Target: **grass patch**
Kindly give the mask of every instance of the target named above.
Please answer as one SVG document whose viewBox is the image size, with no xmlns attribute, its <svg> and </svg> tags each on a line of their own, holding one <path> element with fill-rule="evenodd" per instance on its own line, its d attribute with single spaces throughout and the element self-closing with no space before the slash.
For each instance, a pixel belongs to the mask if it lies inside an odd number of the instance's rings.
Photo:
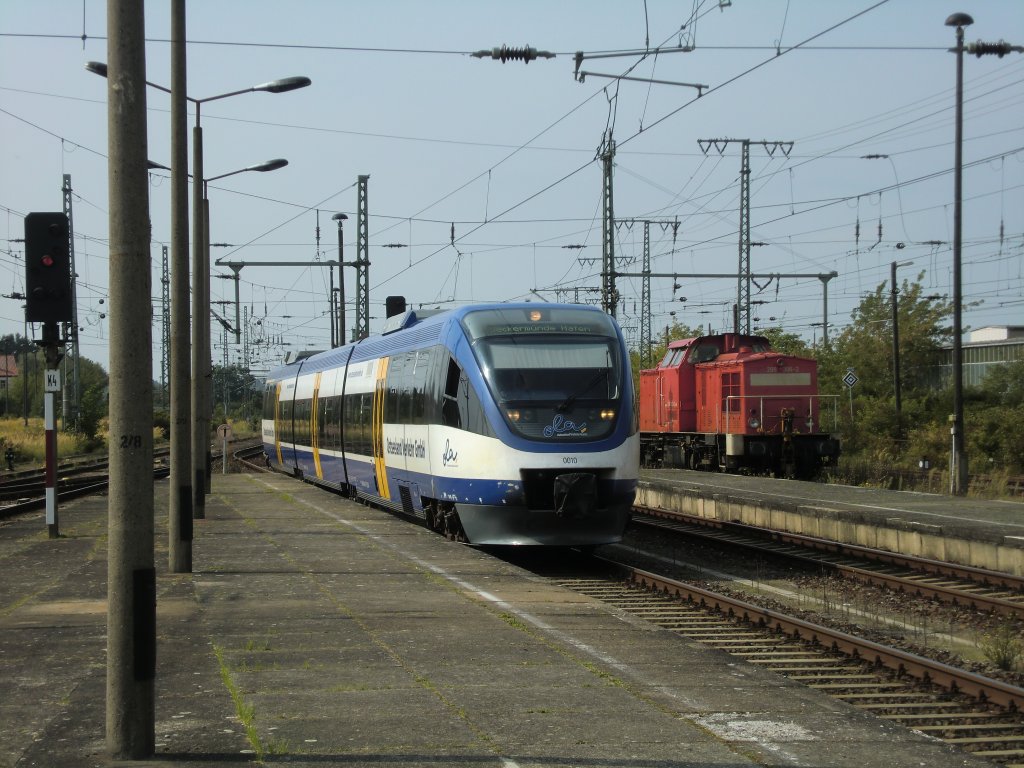
<svg viewBox="0 0 1024 768">
<path fill-rule="evenodd" d="M 266 748 L 259 737 L 255 723 L 255 706 L 245 702 L 232 677 L 230 669 L 224 657 L 223 649 L 214 644 L 213 651 L 218 662 L 221 678 L 231 697 L 236 709 L 236 713 L 245 731 L 247 739 L 255 752 L 258 760 L 262 761 L 266 752 Z"/>
<path fill-rule="evenodd" d="M 1024 656 L 1024 642 L 1017 627 L 1011 622 L 1007 621 L 991 632 L 984 635 L 979 642 L 979 647 L 986 660 L 1001 670 L 1014 671 Z"/>
<path fill-rule="evenodd" d="M 15 468 L 25 468 L 45 464 L 46 449 L 45 444 L 45 425 L 42 418 L 29 418 L 27 424 L 22 418 L 1 418 L 0 426 L 0 459 L 9 445 L 15 452 Z M 58 457 L 64 458 L 89 452 L 85 436 L 56 430 Z"/>
<path fill-rule="evenodd" d="M 501 619 L 512 627 L 521 631 L 529 632 L 530 628 L 522 621 L 517 617 L 506 612 L 504 612 L 498 615 Z"/>
<path fill-rule="evenodd" d="M 246 651 L 261 651 L 263 652 L 271 650 L 271 643 L 269 637 L 265 637 L 261 639 L 249 638 L 244 647 Z"/>
</svg>

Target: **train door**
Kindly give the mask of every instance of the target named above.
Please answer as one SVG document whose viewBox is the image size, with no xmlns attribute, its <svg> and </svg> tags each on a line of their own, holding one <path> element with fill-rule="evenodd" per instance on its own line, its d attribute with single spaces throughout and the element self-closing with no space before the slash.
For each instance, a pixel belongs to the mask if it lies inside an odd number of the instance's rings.
<svg viewBox="0 0 1024 768">
<path fill-rule="evenodd" d="M 275 398 L 275 443 L 279 465 L 283 468 L 296 474 L 300 472 L 295 444 L 297 435 L 297 412 L 296 392 L 302 365 L 301 360 L 295 367 L 294 376 L 289 376 L 281 381 L 278 386 Z"/>
<path fill-rule="evenodd" d="M 310 440 L 316 477 L 320 480 L 324 479 L 320 453 L 321 436 L 320 417 L 319 397 L 323 371 L 314 374 L 313 387 L 310 415 Z"/>
<path fill-rule="evenodd" d="M 389 365 L 389 357 L 383 357 L 378 361 L 374 389 L 371 434 L 372 455 L 375 473 L 375 477 L 378 495 L 385 500 L 390 500 L 385 453 L 384 416 L 387 393 L 387 373 Z"/>
<path fill-rule="evenodd" d="M 331 414 L 329 423 L 333 425 L 334 432 L 333 436 L 332 447 L 339 469 L 331 473 L 347 496 L 350 486 L 346 453 L 346 424 L 351 421 L 352 415 L 346 412 L 350 404 L 346 397 L 348 385 L 349 371 L 349 366 L 355 345 L 349 347 L 348 355 L 344 366 L 336 370 L 334 379 L 331 385 Z"/>
<path fill-rule="evenodd" d="M 282 382 L 275 382 L 273 398 L 272 412 L 274 439 L 274 449 L 278 466 L 283 466 L 282 450 L 281 443 L 281 410 L 280 403 L 282 387 Z"/>
</svg>

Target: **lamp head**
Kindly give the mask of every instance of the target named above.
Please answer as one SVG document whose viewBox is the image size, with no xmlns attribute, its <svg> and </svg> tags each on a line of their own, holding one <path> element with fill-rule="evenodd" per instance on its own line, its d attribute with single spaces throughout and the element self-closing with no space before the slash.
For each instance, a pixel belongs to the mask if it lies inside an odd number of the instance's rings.
<svg viewBox="0 0 1024 768">
<path fill-rule="evenodd" d="M 962 27 L 968 26 L 974 24 L 973 19 L 968 13 L 959 12 L 951 15 L 946 19 L 945 26 Z"/>
<path fill-rule="evenodd" d="M 276 170 L 288 165 L 288 161 L 282 158 L 278 158 L 255 165 L 249 167 L 245 169 L 246 171 L 265 172 Z"/>
<path fill-rule="evenodd" d="M 338 221 L 339 227 L 343 226 L 343 222 L 348 219 L 347 215 L 343 213 L 339 213 L 332 216 L 332 220 Z"/>
<path fill-rule="evenodd" d="M 252 90 L 274 93 L 279 93 L 297 89 L 311 85 L 310 78 L 302 76 L 284 78 L 255 86 Z"/>
<path fill-rule="evenodd" d="M 108 71 L 107 64 L 105 63 L 93 61 L 90 61 L 85 64 L 85 68 L 89 71 L 99 75 L 103 77 L 107 77 Z"/>
</svg>

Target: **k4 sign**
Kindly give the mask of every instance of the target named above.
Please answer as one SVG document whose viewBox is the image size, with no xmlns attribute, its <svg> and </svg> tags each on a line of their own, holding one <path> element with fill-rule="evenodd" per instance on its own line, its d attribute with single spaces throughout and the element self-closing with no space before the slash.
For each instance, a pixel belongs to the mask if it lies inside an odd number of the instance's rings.
<svg viewBox="0 0 1024 768">
<path fill-rule="evenodd" d="M 47 369 L 45 372 L 44 392 L 57 392 L 61 390 L 61 386 L 60 371 L 57 369 Z"/>
</svg>

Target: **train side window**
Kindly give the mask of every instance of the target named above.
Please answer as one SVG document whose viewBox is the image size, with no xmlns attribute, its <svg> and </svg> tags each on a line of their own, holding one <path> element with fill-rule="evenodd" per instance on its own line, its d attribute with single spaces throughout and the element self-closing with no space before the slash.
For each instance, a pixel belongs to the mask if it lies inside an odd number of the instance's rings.
<svg viewBox="0 0 1024 768">
<path fill-rule="evenodd" d="M 264 388 L 264 395 L 262 413 L 263 420 L 273 420 L 274 416 L 274 397 L 276 393 L 276 384 L 268 383 Z"/>
<path fill-rule="evenodd" d="M 386 376 L 386 388 L 384 406 L 384 421 L 388 423 L 401 423 L 400 412 L 400 407 L 405 365 L 405 355 L 392 355 L 388 364 Z"/>
<path fill-rule="evenodd" d="M 412 423 L 414 408 L 414 379 L 417 356 L 417 352 L 410 352 L 405 355 L 403 371 L 402 375 L 398 383 L 399 387 L 399 423 L 406 424 Z"/>
<path fill-rule="evenodd" d="M 373 393 L 362 393 L 360 396 L 360 403 L 359 420 L 361 437 L 360 442 L 360 453 L 367 455 L 371 455 L 372 451 L 372 423 Z"/>
<path fill-rule="evenodd" d="M 442 423 L 446 426 L 450 426 L 458 429 L 462 429 L 462 420 L 458 400 L 461 369 L 454 358 L 449 358 L 448 368 L 445 387 L 442 399 Z"/>
<path fill-rule="evenodd" d="M 410 402 L 410 413 L 409 424 L 423 424 L 427 422 L 426 411 L 427 390 L 431 356 L 431 350 L 420 350 L 416 354 L 411 377 Z"/>
</svg>

